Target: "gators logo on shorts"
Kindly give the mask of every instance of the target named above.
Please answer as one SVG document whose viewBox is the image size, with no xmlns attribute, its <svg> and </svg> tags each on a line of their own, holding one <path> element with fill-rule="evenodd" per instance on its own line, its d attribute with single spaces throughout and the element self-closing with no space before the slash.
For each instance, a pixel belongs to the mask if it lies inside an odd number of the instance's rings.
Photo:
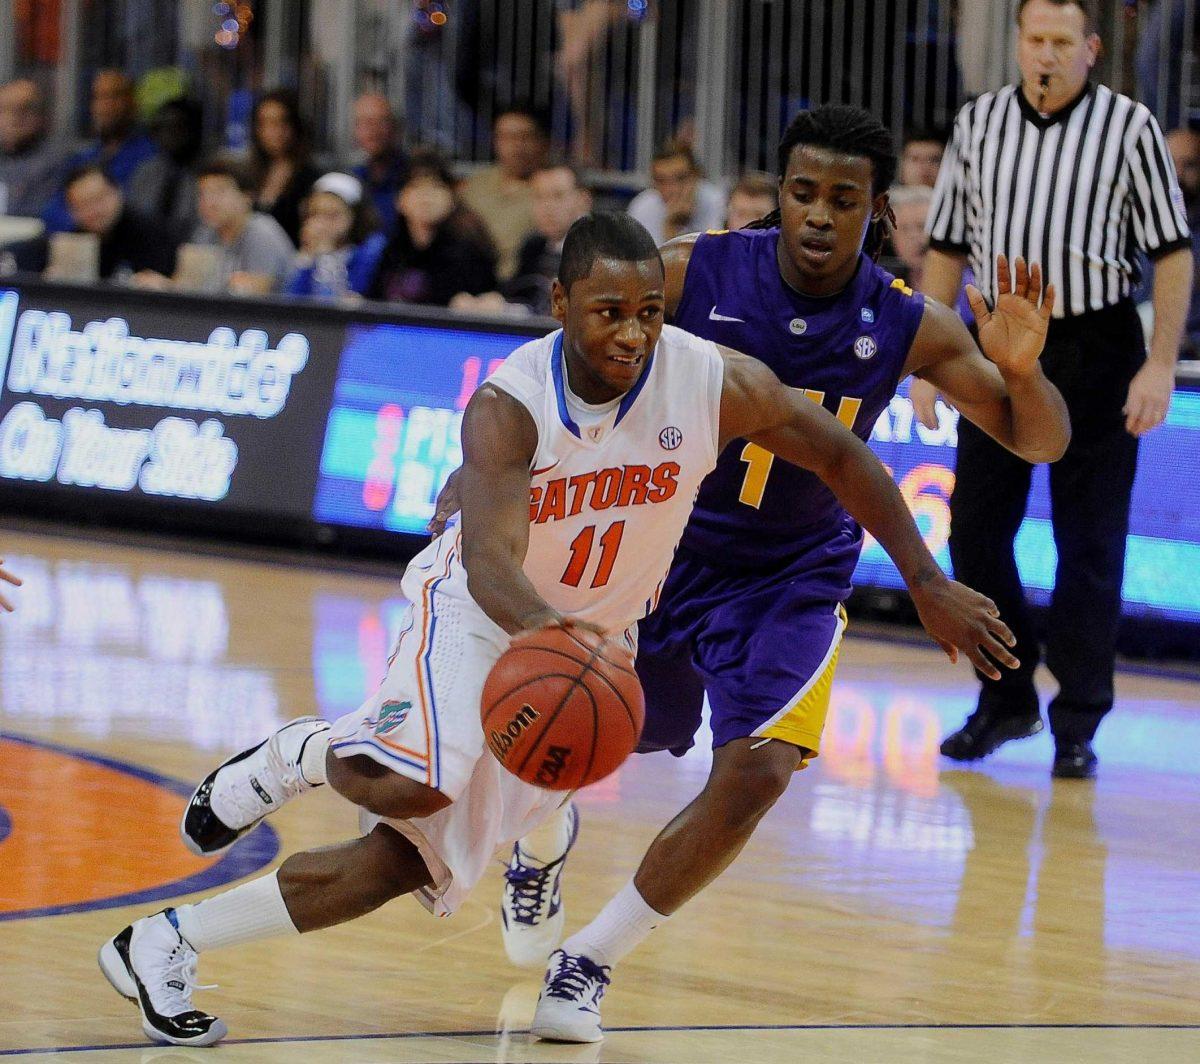
<svg viewBox="0 0 1200 1064">
<path fill-rule="evenodd" d="M 378 720 L 373 734 L 380 735 L 396 730 L 404 723 L 412 707 L 412 702 L 408 700 L 402 701 L 385 701 L 381 707 Z"/>
</svg>

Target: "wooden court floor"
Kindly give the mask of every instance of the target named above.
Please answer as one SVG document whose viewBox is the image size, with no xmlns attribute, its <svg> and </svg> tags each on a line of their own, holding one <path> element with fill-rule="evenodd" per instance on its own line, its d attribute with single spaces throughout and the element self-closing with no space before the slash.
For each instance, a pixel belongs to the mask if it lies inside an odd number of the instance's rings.
<svg viewBox="0 0 1200 1064">
<path fill-rule="evenodd" d="M 844 649 L 824 755 L 794 783 L 735 866 L 619 967 L 605 1003 L 606 1042 L 592 1047 L 534 1044 L 527 1034 L 540 975 L 510 967 L 503 955 L 496 909 L 501 863 L 454 918 L 437 921 L 408 898 L 343 928 L 204 955 L 198 1003 L 228 1021 L 231 1038 L 217 1050 L 156 1048 L 145 1041 L 134 1011 L 100 977 L 93 957 L 102 940 L 138 916 L 252 874 L 294 850 L 350 836 L 356 819 L 347 804 L 323 791 L 290 806 L 217 863 L 189 857 L 175 834 L 184 794 L 217 762 L 301 712 L 334 717 L 357 704 L 379 676 L 402 610 L 396 582 L 383 576 L 0 531 L 0 555 L 26 578 L 14 616 L 0 616 L 0 1057 L 63 1061 L 530 1061 L 1113 1062 L 1200 1062 L 1200 682 L 1125 672 L 1119 678 L 1119 706 L 1099 736 L 1100 780 L 1050 782 L 1048 737 L 1013 744 L 976 770 L 954 770 L 936 755 L 939 736 L 971 707 L 971 676 L 930 649 L 852 636 Z M 616 776 L 580 796 L 584 829 L 564 880 L 569 929 L 581 925 L 628 878 L 648 840 L 703 784 L 709 757 L 704 744 L 681 761 L 664 754 L 631 760 Z"/>
</svg>

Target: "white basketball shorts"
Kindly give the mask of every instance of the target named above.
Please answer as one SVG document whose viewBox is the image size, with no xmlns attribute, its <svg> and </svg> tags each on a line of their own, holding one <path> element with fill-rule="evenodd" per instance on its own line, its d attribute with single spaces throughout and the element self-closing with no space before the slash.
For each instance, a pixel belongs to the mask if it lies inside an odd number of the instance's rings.
<svg viewBox="0 0 1200 1064">
<path fill-rule="evenodd" d="M 525 784 L 502 767 L 485 746 L 480 717 L 482 686 L 493 664 L 508 645 L 508 636 L 473 603 L 437 593 L 435 576 L 414 594 L 411 618 L 401 635 L 381 686 L 360 708 L 333 723 L 330 742 L 336 756 L 366 755 L 392 771 L 438 790 L 453 800 L 451 805 L 429 817 L 403 821 L 381 818 L 362 809 L 359 817 L 364 833 L 384 821 L 416 844 L 434 879 L 433 887 L 417 895 L 438 916 L 455 911 L 481 877 L 498 846 L 512 842 L 535 828 L 566 796 Z"/>
</svg>

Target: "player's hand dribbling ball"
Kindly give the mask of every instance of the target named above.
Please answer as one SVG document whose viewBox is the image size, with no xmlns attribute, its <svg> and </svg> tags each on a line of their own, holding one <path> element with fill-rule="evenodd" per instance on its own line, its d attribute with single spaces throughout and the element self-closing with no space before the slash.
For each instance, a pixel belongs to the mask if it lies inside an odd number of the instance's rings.
<svg viewBox="0 0 1200 1064">
<path fill-rule="evenodd" d="M 555 626 L 518 635 L 493 667 L 484 684 L 481 715 L 485 740 L 493 754 L 506 769 L 528 783 L 550 790 L 573 790 L 598 781 L 613 772 L 637 746 L 644 720 L 644 699 L 629 650 L 583 628 Z"/>
</svg>

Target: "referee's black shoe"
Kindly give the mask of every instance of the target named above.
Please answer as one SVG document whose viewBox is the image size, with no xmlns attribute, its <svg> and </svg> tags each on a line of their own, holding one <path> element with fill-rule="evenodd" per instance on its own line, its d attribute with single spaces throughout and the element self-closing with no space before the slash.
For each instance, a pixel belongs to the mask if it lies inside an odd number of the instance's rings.
<svg viewBox="0 0 1200 1064">
<path fill-rule="evenodd" d="M 1091 779 L 1096 776 L 1098 761 L 1089 741 L 1056 738 L 1056 748 L 1051 775 L 1056 778 L 1071 779 Z"/>
<path fill-rule="evenodd" d="M 974 761 L 986 757 L 1007 741 L 1029 737 L 1043 730 L 1043 723 L 1037 709 L 1031 714 L 1012 715 L 990 706 L 980 705 L 968 718 L 962 728 L 946 737 L 940 747 L 941 754 L 956 761 Z"/>
</svg>

